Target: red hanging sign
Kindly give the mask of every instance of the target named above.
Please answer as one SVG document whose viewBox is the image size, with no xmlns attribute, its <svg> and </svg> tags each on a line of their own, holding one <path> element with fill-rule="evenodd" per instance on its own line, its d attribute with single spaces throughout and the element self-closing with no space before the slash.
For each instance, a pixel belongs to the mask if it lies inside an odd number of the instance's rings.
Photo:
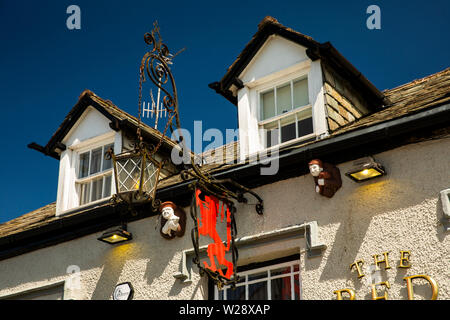
<svg viewBox="0 0 450 320">
<path fill-rule="evenodd" d="M 200 217 L 197 218 L 198 231 L 199 235 L 212 239 L 213 243 L 210 243 L 207 248 L 207 253 L 209 260 L 209 264 L 205 261 L 203 261 L 204 268 L 216 272 L 227 279 L 230 280 L 234 272 L 234 267 L 233 262 L 229 261 L 225 258 L 225 254 L 231 250 L 231 245 L 232 241 L 231 230 L 232 226 L 230 209 L 228 205 L 213 195 L 207 195 L 203 193 L 204 197 L 204 200 L 200 199 L 201 190 L 196 189 L 195 194 L 196 204 L 200 211 Z M 226 236 L 227 234 L 226 247 L 217 230 L 217 224 L 220 215 L 220 222 L 223 222 L 226 218 Z M 224 275 L 224 273 L 220 266 L 224 266 L 228 269 Z M 219 264 L 219 269 L 216 265 L 215 258 Z"/>
</svg>

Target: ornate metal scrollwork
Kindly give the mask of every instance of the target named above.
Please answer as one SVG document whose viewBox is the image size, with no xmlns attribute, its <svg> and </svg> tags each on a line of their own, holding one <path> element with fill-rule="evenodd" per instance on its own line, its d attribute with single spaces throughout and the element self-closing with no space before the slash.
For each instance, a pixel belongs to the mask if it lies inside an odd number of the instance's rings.
<svg viewBox="0 0 450 320">
<path fill-rule="evenodd" d="M 249 193 L 257 199 L 256 210 L 258 214 L 263 214 L 263 200 L 254 192 L 231 179 L 218 179 L 200 168 L 196 162 L 195 155 L 187 149 L 185 140 L 182 135 L 178 109 L 178 98 L 176 85 L 173 75 L 169 66 L 172 62 L 173 56 L 169 49 L 162 41 L 157 23 L 155 23 L 152 31 L 144 35 L 144 42 L 150 46 L 150 50 L 142 57 L 139 73 L 139 124 L 138 135 L 141 142 L 142 140 L 140 134 L 142 95 L 142 85 L 148 78 L 159 89 L 163 96 L 162 105 L 169 114 L 166 125 L 159 143 L 150 153 L 152 155 L 157 151 L 169 126 L 172 130 L 172 123 L 174 119 L 177 131 L 181 152 L 189 152 L 190 163 L 185 163 L 185 169 L 180 174 L 181 180 L 194 180 L 190 185 L 193 192 L 191 207 L 191 216 L 194 221 L 194 227 L 191 234 L 196 255 L 193 261 L 198 265 L 201 275 L 207 274 L 216 284 L 220 289 L 224 285 L 230 285 L 234 287 L 237 280 L 236 270 L 238 254 L 234 241 L 237 230 L 234 217 L 236 210 L 233 199 L 239 202 L 248 202 L 243 194 Z M 198 201 L 204 201 L 198 199 L 198 189 L 207 197 L 214 208 L 217 204 L 212 199 L 216 199 L 222 203 L 222 210 L 227 210 L 219 214 L 221 219 L 227 218 L 227 244 L 225 248 L 232 256 L 232 262 L 224 259 L 223 245 L 222 241 L 218 239 L 216 234 L 212 231 L 205 230 L 203 225 L 199 225 L 199 219 L 197 214 L 198 206 Z M 212 259 L 209 268 L 206 263 L 201 264 L 199 254 L 199 233 L 204 233 L 213 238 L 215 248 L 221 252 L 219 263 L 227 265 L 225 275 L 221 269 L 216 267 Z M 215 227 L 218 217 L 212 213 L 209 223 Z M 214 250 L 208 248 L 208 255 L 210 255 Z"/>
</svg>

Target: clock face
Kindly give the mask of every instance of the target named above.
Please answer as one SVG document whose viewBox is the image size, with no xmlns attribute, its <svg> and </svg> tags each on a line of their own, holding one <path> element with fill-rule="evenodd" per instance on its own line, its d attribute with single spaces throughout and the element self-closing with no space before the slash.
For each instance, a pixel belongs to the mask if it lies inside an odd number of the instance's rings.
<svg viewBox="0 0 450 320">
<path fill-rule="evenodd" d="M 113 300 L 127 300 L 131 299 L 133 291 L 133 288 L 132 288 L 130 283 L 126 282 L 127 283 L 123 283 L 116 286 L 113 295 Z"/>
</svg>

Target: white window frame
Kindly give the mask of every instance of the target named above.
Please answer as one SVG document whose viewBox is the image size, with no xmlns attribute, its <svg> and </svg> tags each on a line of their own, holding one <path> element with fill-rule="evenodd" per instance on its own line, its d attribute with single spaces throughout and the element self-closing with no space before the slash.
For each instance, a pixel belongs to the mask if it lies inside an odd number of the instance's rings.
<svg viewBox="0 0 450 320">
<path fill-rule="evenodd" d="M 107 145 L 113 144 L 114 146 L 114 141 L 106 143 L 102 143 L 99 145 L 92 146 L 86 149 L 81 149 L 77 151 L 76 177 L 75 184 L 75 188 L 77 195 L 78 199 L 79 207 L 81 207 L 105 200 L 111 197 L 113 190 L 113 169 L 112 167 L 103 171 L 102 172 L 104 158 L 103 154 L 107 151 L 103 149 Z M 101 198 L 93 201 L 89 201 L 81 205 L 81 186 L 85 184 L 90 184 L 89 191 L 89 199 L 91 199 L 93 190 L 92 183 L 95 179 L 96 180 L 102 177 L 102 185 Z M 102 148 L 102 153 L 100 165 L 100 171 L 94 174 L 90 174 L 91 158 L 93 150 L 100 148 Z M 81 154 L 85 153 L 89 152 L 89 159 L 88 176 L 82 178 L 78 178 L 79 174 L 80 166 L 80 158 Z M 111 188 L 109 196 L 103 197 L 105 186 L 105 179 L 107 176 L 111 176 Z"/>
<path fill-rule="evenodd" d="M 262 120 L 262 115 L 263 111 L 261 97 L 262 94 L 272 90 L 274 91 L 274 101 L 275 115 L 277 108 L 277 103 L 276 88 L 281 87 L 289 83 L 290 84 L 291 98 L 291 105 L 293 108 L 293 83 L 297 80 L 306 79 L 308 83 L 308 87 L 309 89 L 309 67 L 308 69 L 304 69 L 300 72 L 291 73 L 290 75 L 281 77 L 277 81 L 272 81 L 262 84 L 255 88 L 256 89 L 258 120 L 258 128 L 260 132 L 260 141 L 264 149 L 271 149 L 275 147 L 278 148 L 304 140 L 310 139 L 316 136 L 315 132 L 314 113 L 311 101 L 310 93 L 308 89 L 308 99 L 309 103 L 306 105 L 292 109 L 289 111 L 280 115 L 276 115 L 270 118 Z M 280 131 L 281 127 L 280 120 L 291 115 L 295 114 L 296 138 L 281 143 L 281 136 Z M 313 132 L 310 134 L 298 137 L 298 124 L 297 113 L 311 108 Z M 278 121 L 278 128 L 279 132 L 278 137 L 278 143 L 267 148 L 266 136 L 264 133 L 264 125 L 275 122 Z"/>
<path fill-rule="evenodd" d="M 109 169 L 78 179 L 80 167 L 80 155 L 89 151 L 90 153 L 95 149 L 111 144 L 115 147 L 115 132 L 105 134 L 75 144 L 69 147 L 73 152 L 72 159 L 73 163 L 72 167 L 74 171 L 74 179 L 73 183 L 75 196 L 74 202 L 74 206 L 64 212 L 70 211 L 92 205 L 104 201 L 112 196 L 115 192 L 115 183 L 113 171 L 113 166 Z M 97 200 L 88 202 L 80 206 L 81 184 L 90 183 L 94 180 L 101 177 L 103 178 L 102 193 L 102 198 Z M 111 175 L 111 189 L 110 196 L 106 197 L 103 197 L 104 191 L 104 185 L 105 177 Z M 103 168 L 103 157 L 102 155 L 101 160 L 100 168 Z M 90 194 L 89 199 L 91 198 L 92 192 L 92 187 L 90 187 Z M 90 168 L 88 168 L 88 173 L 90 172 Z"/>
<path fill-rule="evenodd" d="M 267 282 L 267 296 L 268 300 L 271 300 L 271 280 L 282 278 L 290 277 L 291 285 L 291 300 L 295 300 L 295 275 L 298 275 L 299 295 L 299 299 L 302 300 L 302 290 L 300 270 L 300 259 L 295 259 L 290 261 L 282 263 L 276 264 L 272 264 L 264 267 L 258 268 L 253 269 L 242 272 L 238 272 L 238 276 L 244 279 L 244 281 L 237 283 L 235 287 L 240 287 L 245 286 L 245 300 L 249 300 L 248 299 L 249 290 L 248 292 L 249 285 L 262 282 Z M 291 269 L 290 273 L 280 275 L 272 276 L 270 270 L 280 269 L 284 267 L 290 267 Z M 247 276 L 254 274 L 263 272 L 265 271 L 267 272 L 267 276 L 259 279 L 249 281 Z M 227 295 L 228 289 L 231 289 L 231 286 L 223 286 L 223 301 L 227 300 Z M 214 299 L 219 301 L 219 291 L 217 287 L 218 286 L 214 286 Z M 298 271 L 293 271 L 292 268 L 296 265 L 298 265 Z"/>
</svg>

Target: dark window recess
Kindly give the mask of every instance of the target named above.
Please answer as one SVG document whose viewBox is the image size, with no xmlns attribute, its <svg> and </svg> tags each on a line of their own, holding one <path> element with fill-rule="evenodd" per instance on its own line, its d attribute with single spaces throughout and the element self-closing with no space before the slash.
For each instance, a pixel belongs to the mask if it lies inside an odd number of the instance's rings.
<svg viewBox="0 0 450 320">
<path fill-rule="evenodd" d="M 227 295 L 227 300 L 245 300 L 245 287 L 244 287 L 240 286 L 242 287 L 236 287 L 236 289 L 234 290 L 228 290 Z"/>
<path fill-rule="evenodd" d="M 251 284 L 248 287 L 248 300 L 266 300 L 268 299 L 267 290 L 267 282 L 263 282 L 259 283 Z"/>
<path fill-rule="evenodd" d="M 288 124 L 281 127 L 281 143 L 291 140 L 292 140 L 296 138 L 296 133 L 295 122 Z"/>
<path fill-rule="evenodd" d="M 271 148 L 270 147 L 278 144 L 278 134 L 279 130 L 277 129 L 273 129 L 275 130 L 269 130 L 266 132 L 266 136 L 267 148 Z M 295 126 L 294 128 L 294 135 L 295 133 Z"/>
<path fill-rule="evenodd" d="M 298 121 L 298 136 L 300 137 L 313 133 L 313 125 L 312 118 L 309 118 L 305 119 Z"/>
</svg>

